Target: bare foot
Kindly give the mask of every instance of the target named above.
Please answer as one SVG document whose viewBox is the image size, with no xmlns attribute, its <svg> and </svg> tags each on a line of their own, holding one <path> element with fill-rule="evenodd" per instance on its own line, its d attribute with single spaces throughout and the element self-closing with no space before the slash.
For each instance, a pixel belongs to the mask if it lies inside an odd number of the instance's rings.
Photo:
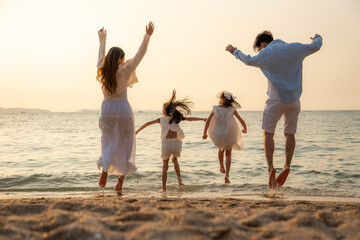
<svg viewBox="0 0 360 240">
<path fill-rule="evenodd" d="M 115 191 L 116 191 L 118 195 L 122 193 L 122 188 L 124 179 L 124 175 L 122 175 L 118 178 L 118 182 L 116 186 L 115 187 Z"/>
<path fill-rule="evenodd" d="M 225 173 L 225 169 L 223 165 L 221 166 L 220 167 L 220 171 L 221 173 Z"/>
<path fill-rule="evenodd" d="M 103 171 L 100 178 L 99 182 L 99 186 L 102 188 L 104 188 L 106 185 L 108 173 Z"/>
<path fill-rule="evenodd" d="M 225 176 L 225 183 L 230 183 L 229 178 L 229 176 Z"/>
<path fill-rule="evenodd" d="M 276 179 L 276 181 L 278 185 L 278 186 L 282 186 L 285 182 L 288 176 L 290 171 L 290 167 L 284 167 L 282 171 Z"/>
<path fill-rule="evenodd" d="M 277 187 L 277 183 L 275 177 L 276 173 L 276 169 L 274 168 L 270 169 L 269 170 L 269 183 L 268 183 L 270 188 L 272 189 L 276 187 Z"/>
<path fill-rule="evenodd" d="M 179 187 L 184 185 L 182 182 L 181 178 L 178 178 L 178 181 Z"/>
</svg>

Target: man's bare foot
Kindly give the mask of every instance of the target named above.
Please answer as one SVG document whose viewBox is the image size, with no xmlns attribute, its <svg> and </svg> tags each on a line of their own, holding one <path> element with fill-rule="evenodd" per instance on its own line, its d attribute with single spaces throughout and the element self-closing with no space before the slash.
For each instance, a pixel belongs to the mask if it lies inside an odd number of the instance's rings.
<svg viewBox="0 0 360 240">
<path fill-rule="evenodd" d="M 99 182 L 99 186 L 102 188 L 104 188 L 106 185 L 108 173 L 103 171 L 100 178 Z"/>
<path fill-rule="evenodd" d="M 116 186 L 115 187 L 115 191 L 118 193 L 116 194 L 121 194 L 122 192 L 122 188 L 124 179 L 124 175 L 122 175 L 118 178 L 118 182 Z"/>
<path fill-rule="evenodd" d="M 276 187 L 277 187 L 277 183 L 275 177 L 276 173 L 276 169 L 275 168 L 271 168 L 270 170 L 269 168 L 269 183 L 268 183 L 270 188 L 272 189 Z"/>
<path fill-rule="evenodd" d="M 184 185 L 182 182 L 181 178 L 178 178 L 178 181 L 179 187 Z"/>
<path fill-rule="evenodd" d="M 229 178 L 229 176 L 225 176 L 225 183 L 230 183 Z"/>
<path fill-rule="evenodd" d="M 288 176 L 290 171 L 290 167 L 284 167 L 282 171 L 276 179 L 276 181 L 278 185 L 278 186 L 282 186 L 285 182 Z"/>
<path fill-rule="evenodd" d="M 220 167 L 220 171 L 221 173 L 225 173 L 225 169 L 223 165 L 221 166 Z"/>
</svg>

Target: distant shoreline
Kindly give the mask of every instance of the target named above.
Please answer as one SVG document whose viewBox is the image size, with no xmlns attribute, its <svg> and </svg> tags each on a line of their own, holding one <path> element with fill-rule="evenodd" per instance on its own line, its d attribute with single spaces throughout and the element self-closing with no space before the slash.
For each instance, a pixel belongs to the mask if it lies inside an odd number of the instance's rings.
<svg viewBox="0 0 360 240">
<path fill-rule="evenodd" d="M 98 112 L 101 110 L 97 109 L 82 109 L 74 111 L 52 111 L 43 109 L 33 108 L 4 108 L 0 107 L 0 114 L 5 113 L 88 113 Z M 353 111 L 355 112 L 360 110 L 352 109 L 348 109 L 346 110 L 302 110 L 302 112 L 317 112 L 315 111 L 322 112 L 328 112 Z M 149 109 L 147 110 L 137 109 L 133 109 L 134 113 L 143 112 L 160 112 L 161 114 L 161 111 L 157 110 L 153 110 Z M 242 112 L 261 112 L 264 110 L 242 110 Z M 210 112 L 210 110 L 196 110 L 192 112 Z"/>
</svg>

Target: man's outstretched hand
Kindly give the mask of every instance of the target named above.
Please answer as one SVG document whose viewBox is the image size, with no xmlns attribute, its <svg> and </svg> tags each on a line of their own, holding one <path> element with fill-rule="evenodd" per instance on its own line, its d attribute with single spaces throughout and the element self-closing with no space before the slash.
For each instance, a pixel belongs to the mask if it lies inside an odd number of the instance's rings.
<svg viewBox="0 0 360 240">
<path fill-rule="evenodd" d="M 238 49 L 230 44 L 225 48 L 227 49 L 224 49 L 232 54 L 234 54 L 234 51 Z"/>
<path fill-rule="evenodd" d="M 314 37 L 310 37 L 310 38 L 313 42 L 317 37 L 320 37 L 322 39 L 321 35 L 317 34 L 316 33 Z"/>
</svg>

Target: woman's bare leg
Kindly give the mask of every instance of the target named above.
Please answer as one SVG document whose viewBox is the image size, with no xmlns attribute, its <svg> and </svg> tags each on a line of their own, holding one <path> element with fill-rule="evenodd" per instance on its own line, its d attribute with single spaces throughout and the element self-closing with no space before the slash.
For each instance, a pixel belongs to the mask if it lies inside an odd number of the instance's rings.
<svg viewBox="0 0 360 240">
<path fill-rule="evenodd" d="M 102 172 L 99 182 L 99 186 L 102 188 L 104 188 L 106 185 L 108 173 L 103 171 Z"/>
<path fill-rule="evenodd" d="M 124 175 L 120 175 L 118 179 L 118 182 L 116 186 L 115 187 L 115 191 L 119 193 L 123 192 L 122 191 L 122 188 L 124 180 Z"/>
</svg>

